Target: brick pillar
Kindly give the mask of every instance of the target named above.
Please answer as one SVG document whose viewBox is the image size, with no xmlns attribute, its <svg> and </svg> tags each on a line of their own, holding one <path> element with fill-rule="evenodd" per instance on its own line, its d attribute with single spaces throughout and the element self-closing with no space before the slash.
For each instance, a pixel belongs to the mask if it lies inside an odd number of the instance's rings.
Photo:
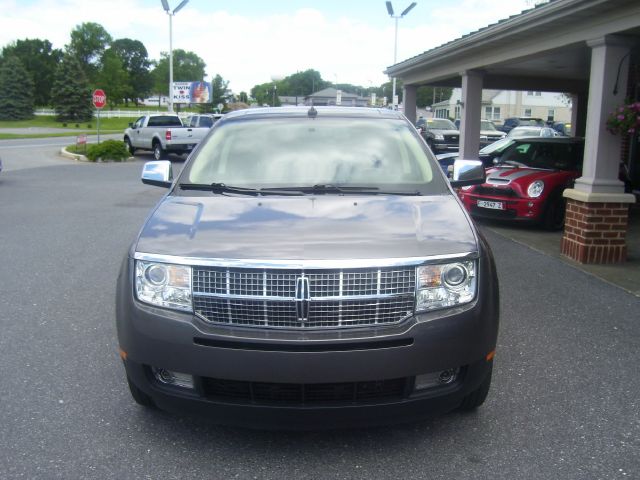
<svg viewBox="0 0 640 480">
<path fill-rule="evenodd" d="M 572 198 L 584 196 L 574 190 L 568 190 L 564 192 L 567 199 L 567 203 L 564 232 L 561 244 L 561 253 L 580 263 L 589 264 L 604 264 L 625 262 L 627 253 L 626 238 L 629 204 L 634 202 L 634 195 L 602 195 L 603 198 Z"/>
</svg>

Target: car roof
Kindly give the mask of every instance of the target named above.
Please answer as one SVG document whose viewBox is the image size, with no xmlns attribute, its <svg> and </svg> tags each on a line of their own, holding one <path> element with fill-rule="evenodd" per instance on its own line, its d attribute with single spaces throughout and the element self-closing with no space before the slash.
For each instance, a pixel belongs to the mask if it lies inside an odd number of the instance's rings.
<svg viewBox="0 0 640 480">
<path fill-rule="evenodd" d="M 306 106 L 288 106 L 284 107 L 265 107 L 240 110 L 228 113 L 224 117 L 224 121 L 234 120 L 232 119 L 294 117 L 300 117 L 309 116 L 311 108 L 315 110 L 317 117 L 360 118 L 373 118 L 404 119 L 403 114 L 398 111 L 382 108 L 355 107 L 321 106 L 314 107 Z"/>
</svg>

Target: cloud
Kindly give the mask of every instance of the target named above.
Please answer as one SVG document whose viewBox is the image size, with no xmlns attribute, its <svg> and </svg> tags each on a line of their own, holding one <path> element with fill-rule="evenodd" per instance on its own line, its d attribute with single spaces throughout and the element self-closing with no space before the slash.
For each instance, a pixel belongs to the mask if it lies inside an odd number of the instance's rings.
<svg viewBox="0 0 640 480">
<path fill-rule="evenodd" d="M 208 75 L 219 74 L 231 82 L 229 87 L 236 92 L 247 91 L 254 85 L 270 81 L 272 75 L 286 75 L 312 68 L 320 71 L 324 79 L 335 82 L 357 84 L 365 87 L 378 85 L 388 80 L 382 71 L 393 62 L 394 26 L 392 20 L 368 22 L 366 17 L 349 18 L 320 10 L 323 2 L 312 2 L 314 8 L 302 8 L 286 13 L 256 16 L 223 9 L 218 2 L 184 8 L 173 19 L 173 47 L 194 51 L 206 62 Z M 0 0 L 0 46 L 22 38 L 47 38 L 58 49 L 68 43 L 71 30 L 80 23 L 90 21 L 100 23 L 115 38 L 127 37 L 143 41 L 151 58 L 158 59 L 161 51 L 168 51 L 168 18 L 159 5 L 131 0 L 37 0 L 30 3 L 11 0 Z M 409 58 L 527 8 L 526 0 L 503 1 L 499 0 L 459 0 L 434 6 L 431 2 L 422 6 L 401 22 L 398 38 L 398 62 Z"/>
</svg>

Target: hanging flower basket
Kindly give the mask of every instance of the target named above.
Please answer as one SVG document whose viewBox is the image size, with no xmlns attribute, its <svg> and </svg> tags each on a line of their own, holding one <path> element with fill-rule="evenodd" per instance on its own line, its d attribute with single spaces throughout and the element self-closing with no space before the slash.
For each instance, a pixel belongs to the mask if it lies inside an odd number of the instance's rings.
<svg viewBox="0 0 640 480">
<path fill-rule="evenodd" d="M 615 111 L 611 113 L 607 121 L 606 126 L 608 131 L 613 134 L 626 135 L 633 135 L 636 131 L 640 131 L 640 101 L 619 106 Z"/>
</svg>

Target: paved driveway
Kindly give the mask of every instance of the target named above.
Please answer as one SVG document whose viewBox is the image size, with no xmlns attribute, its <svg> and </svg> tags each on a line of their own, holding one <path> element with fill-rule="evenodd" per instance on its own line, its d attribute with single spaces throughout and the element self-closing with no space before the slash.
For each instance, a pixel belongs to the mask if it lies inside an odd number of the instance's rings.
<svg viewBox="0 0 640 480">
<path fill-rule="evenodd" d="M 259 432 L 219 427 L 197 418 L 174 416 L 137 407 L 130 399 L 118 356 L 114 322 L 114 289 L 119 263 L 152 205 L 165 191 L 139 183 L 140 161 L 127 164 L 76 164 L 52 158 L 50 166 L 9 171 L 0 173 L 0 293 L 0 367 L 1 379 L 0 468 L 2 478 L 181 478 L 306 478 L 553 479 L 640 478 L 640 341 L 639 298 L 487 230 L 486 234 L 495 252 L 501 281 L 502 322 L 492 390 L 484 407 L 471 414 L 455 413 L 417 424 L 360 430 L 297 433 Z"/>
</svg>

